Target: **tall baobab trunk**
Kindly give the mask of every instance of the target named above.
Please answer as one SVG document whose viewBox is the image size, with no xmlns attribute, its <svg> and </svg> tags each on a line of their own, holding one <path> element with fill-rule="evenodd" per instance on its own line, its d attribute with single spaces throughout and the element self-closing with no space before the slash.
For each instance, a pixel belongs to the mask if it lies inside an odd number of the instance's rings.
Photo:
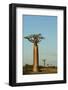
<svg viewBox="0 0 68 90">
<path fill-rule="evenodd" d="M 38 72 L 38 66 L 39 62 L 38 61 L 39 58 L 38 53 L 38 45 L 37 44 L 35 45 L 34 43 L 33 48 L 33 72 Z"/>
</svg>

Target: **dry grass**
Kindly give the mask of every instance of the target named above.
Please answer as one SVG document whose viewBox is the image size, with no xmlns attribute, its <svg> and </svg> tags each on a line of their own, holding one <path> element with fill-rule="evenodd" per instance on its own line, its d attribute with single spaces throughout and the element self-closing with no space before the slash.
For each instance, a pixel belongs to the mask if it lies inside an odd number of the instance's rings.
<svg viewBox="0 0 68 90">
<path fill-rule="evenodd" d="M 33 66 L 31 65 L 25 65 L 23 68 L 23 73 L 24 75 L 37 74 L 52 74 L 50 73 L 54 74 L 52 73 L 57 73 L 57 67 L 53 66 L 50 66 L 46 67 L 40 66 L 38 67 L 39 71 L 37 72 L 33 72 L 32 70 Z"/>
</svg>

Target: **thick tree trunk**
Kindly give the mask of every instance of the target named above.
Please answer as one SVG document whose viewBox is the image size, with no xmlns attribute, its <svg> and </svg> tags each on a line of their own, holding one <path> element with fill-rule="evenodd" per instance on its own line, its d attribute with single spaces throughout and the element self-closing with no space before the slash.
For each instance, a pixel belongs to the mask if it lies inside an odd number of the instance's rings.
<svg viewBox="0 0 68 90">
<path fill-rule="evenodd" d="M 39 60 L 38 51 L 38 45 L 35 45 L 34 43 L 33 50 L 33 72 L 38 72 L 38 63 L 39 65 L 38 58 Z"/>
</svg>

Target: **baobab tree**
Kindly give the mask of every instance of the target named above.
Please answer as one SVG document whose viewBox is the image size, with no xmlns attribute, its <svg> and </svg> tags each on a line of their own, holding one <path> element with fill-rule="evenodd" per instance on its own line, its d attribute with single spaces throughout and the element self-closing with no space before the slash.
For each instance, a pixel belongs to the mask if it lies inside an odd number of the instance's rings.
<svg viewBox="0 0 68 90">
<path fill-rule="evenodd" d="M 45 68 L 45 65 L 46 59 L 43 59 L 44 66 Z"/>
<path fill-rule="evenodd" d="M 38 72 L 39 60 L 38 47 L 38 43 L 43 39 L 45 38 L 41 36 L 43 35 L 39 34 L 33 34 L 25 37 L 24 38 L 26 39 L 32 43 L 33 43 L 33 72 Z"/>
</svg>

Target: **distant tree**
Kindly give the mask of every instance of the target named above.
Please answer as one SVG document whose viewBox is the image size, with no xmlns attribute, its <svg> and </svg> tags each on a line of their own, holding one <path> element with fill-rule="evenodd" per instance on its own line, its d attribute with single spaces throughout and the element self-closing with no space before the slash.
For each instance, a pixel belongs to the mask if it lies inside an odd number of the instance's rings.
<svg viewBox="0 0 68 90">
<path fill-rule="evenodd" d="M 43 59 L 43 62 L 45 68 L 45 63 L 46 59 Z"/>
<path fill-rule="evenodd" d="M 49 66 L 49 64 L 46 65 Z"/>
</svg>

